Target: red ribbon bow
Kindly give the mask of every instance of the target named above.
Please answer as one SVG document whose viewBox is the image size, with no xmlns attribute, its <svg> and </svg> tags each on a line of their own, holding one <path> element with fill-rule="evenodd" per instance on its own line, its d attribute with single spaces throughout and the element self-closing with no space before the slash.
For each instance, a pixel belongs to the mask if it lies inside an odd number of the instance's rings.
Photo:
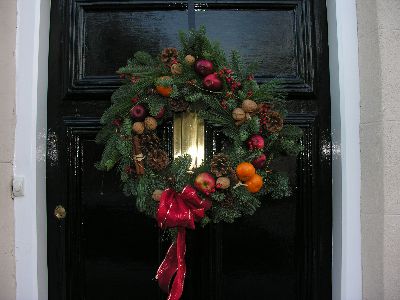
<svg viewBox="0 0 400 300">
<path fill-rule="evenodd" d="M 165 229 L 165 228 L 178 227 L 178 233 L 176 241 L 172 243 L 166 255 L 157 272 L 156 277 L 160 287 L 164 292 L 169 293 L 168 300 L 179 300 L 182 294 L 186 272 L 185 254 L 186 248 L 185 235 L 186 237 L 186 228 L 195 229 L 195 222 L 203 218 L 206 210 L 211 207 L 211 203 L 206 200 L 202 200 L 197 194 L 195 189 L 188 185 L 183 189 L 181 193 L 178 193 L 172 189 L 167 189 L 162 193 L 157 214 L 157 221 L 160 228 Z M 175 273 L 177 273 L 170 289 L 169 290 L 170 283 Z"/>
</svg>

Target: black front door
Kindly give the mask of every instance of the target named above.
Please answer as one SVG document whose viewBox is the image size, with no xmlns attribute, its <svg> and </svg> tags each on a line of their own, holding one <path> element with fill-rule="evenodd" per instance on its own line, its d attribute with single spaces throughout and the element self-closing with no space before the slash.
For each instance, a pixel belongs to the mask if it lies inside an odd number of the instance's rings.
<svg viewBox="0 0 400 300">
<path fill-rule="evenodd" d="M 155 55 L 165 47 L 178 45 L 177 31 L 188 29 L 188 24 L 205 25 L 211 38 L 219 40 L 226 51 L 238 49 L 247 62 L 258 61 L 261 65 L 257 77 L 260 82 L 277 77 L 281 78 L 288 96 L 290 115 L 286 121 L 301 126 L 304 131 L 304 150 L 297 160 L 282 160 L 279 165 L 291 175 L 294 192 L 292 196 L 276 200 L 266 199 L 256 214 L 235 224 L 225 224 L 190 233 L 188 237 L 188 272 L 183 299 L 284 299 L 331 299 L 331 199 L 330 112 L 326 12 L 325 1 L 312 0 L 236 1 L 196 1 L 194 13 L 188 13 L 188 1 L 130 1 L 52 0 L 49 69 L 48 122 L 49 127 L 47 172 L 49 300 L 164 299 L 153 277 L 168 244 L 160 237 L 155 222 L 136 212 L 134 200 L 123 195 L 116 173 L 101 173 L 93 166 L 100 156 L 103 147 L 95 144 L 94 138 L 99 128 L 99 118 L 109 103 L 110 95 L 120 82 L 115 72 L 136 50 L 146 50 Z M 206 146 L 210 151 L 213 141 L 219 138 L 219 133 L 209 130 L 206 139 Z M 63 219 L 62 212 L 55 216 L 54 210 L 59 204 L 65 208 L 67 215 Z M 170 126 L 166 133 L 172 137 Z"/>
</svg>

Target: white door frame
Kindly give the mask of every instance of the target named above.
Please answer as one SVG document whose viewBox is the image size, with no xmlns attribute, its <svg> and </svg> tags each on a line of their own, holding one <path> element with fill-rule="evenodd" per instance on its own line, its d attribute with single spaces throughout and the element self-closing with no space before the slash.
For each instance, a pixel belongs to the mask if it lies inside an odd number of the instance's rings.
<svg viewBox="0 0 400 300">
<path fill-rule="evenodd" d="M 48 54 L 50 17 L 50 0 L 17 0 L 18 14 L 16 56 L 17 65 L 16 86 L 16 111 L 17 119 L 15 139 L 14 175 L 25 177 L 25 196 L 16 198 L 14 203 L 15 221 L 15 240 L 17 300 L 47 300 L 47 265 L 46 170 L 45 161 L 46 155 Z M 333 217 L 333 263 L 332 270 L 333 300 L 362 300 L 361 273 L 360 184 L 359 117 L 360 109 L 357 26 L 356 11 L 356 0 L 326 0 L 328 9 L 330 65 L 331 82 L 333 159 L 332 163 Z"/>
<path fill-rule="evenodd" d="M 361 239 L 360 202 L 361 179 L 360 148 L 359 128 L 360 120 L 360 91 L 358 53 L 357 16 L 356 0 L 326 0 L 328 11 L 328 39 L 330 55 L 331 101 L 332 164 L 333 244 L 332 276 L 333 292 L 333 300 L 362 300 Z"/>
</svg>

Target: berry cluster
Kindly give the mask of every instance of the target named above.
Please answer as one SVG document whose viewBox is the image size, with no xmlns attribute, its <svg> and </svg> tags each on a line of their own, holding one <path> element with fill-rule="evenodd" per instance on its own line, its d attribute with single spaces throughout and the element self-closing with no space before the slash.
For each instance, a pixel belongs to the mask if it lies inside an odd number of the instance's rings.
<svg viewBox="0 0 400 300">
<path fill-rule="evenodd" d="M 132 174 L 133 170 L 133 168 L 132 167 L 128 165 L 128 166 L 125 167 L 125 173 L 130 174 Z"/>
<path fill-rule="evenodd" d="M 269 121 L 269 114 L 271 110 L 272 106 L 269 104 L 266 103 L 259 105 L 259 110 L 260 128 L 260 133 L 261 133 L 265 130 L 267 130 L 267 128 Z"/>
<path fill-rule="evenodd" d="M 241 88 L 241 84 L 239 81 L 235 80 L 233 71 L 232 70 L 225 67 L 218 72 L 219 77 L 224 78 L 227 84 L 232 92 L 236 91 L 236 90 Z"/>
<path fill-rule="evenodd" d="M 131 81 L 133 84 L 137 83 L 140 79 L 140 77 L 138 76 L 131 76 Z"/>
<path fill-rule="evenodd" d="M 227 104 L 227 100 L 226 99 L 222 99 L 220 102 L 221 107 L 225 110 L 228 108 Z"/>
<path fill-rule="evenodd" d="M 116 119 L 112 120 L 112 125 L 117 126 L 115 127 L 120 127 L 122 122 L 122 120 L 118 118 L 119 119 Z"/>
</svg>

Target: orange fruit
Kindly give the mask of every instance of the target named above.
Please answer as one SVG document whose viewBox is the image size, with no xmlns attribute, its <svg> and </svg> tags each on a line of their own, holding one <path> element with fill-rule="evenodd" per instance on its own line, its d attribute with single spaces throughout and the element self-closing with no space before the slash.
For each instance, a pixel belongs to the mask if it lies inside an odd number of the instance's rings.
<svg viewBox="0 0 400 300">
<path fill-rule="evenodd" d="M 239 164 L 236 169 L 236 173 L 238 177 L 241 181 L 246 181 L 253 177 L 254 173 L 255 175 L 255 170 L 254 166 L 250 163 L 246 162 L 243 162 Z"/>
<path fill-rule="evenodd" d="M 166 87 L 159 85 L 155 87 L 157 88 L 156 89 L 159 94 L 165 97 L 169 97 L 171 95 L 172 91 L 172 87 Z"/>
<path fill-rule="evenodd" d="M 169 97 L 171 95 L 172 91 L 173 90 L 171 86 L 164 86 L 160 84 L 156 85 L 156 91 L 161 95 L 165 97 Z M 167 76 L 164 76 L 159 79 L 168 79 L 171 77 Z"/>
<path fill-rule="evenodd" d="M 260 190 L 263 185 L 263 179 L 260 175 L 256 174 L 249 179 L 249 180 L 245 182 L 247 190 L 252 193 L 256 193 Z"/>
</svg>

